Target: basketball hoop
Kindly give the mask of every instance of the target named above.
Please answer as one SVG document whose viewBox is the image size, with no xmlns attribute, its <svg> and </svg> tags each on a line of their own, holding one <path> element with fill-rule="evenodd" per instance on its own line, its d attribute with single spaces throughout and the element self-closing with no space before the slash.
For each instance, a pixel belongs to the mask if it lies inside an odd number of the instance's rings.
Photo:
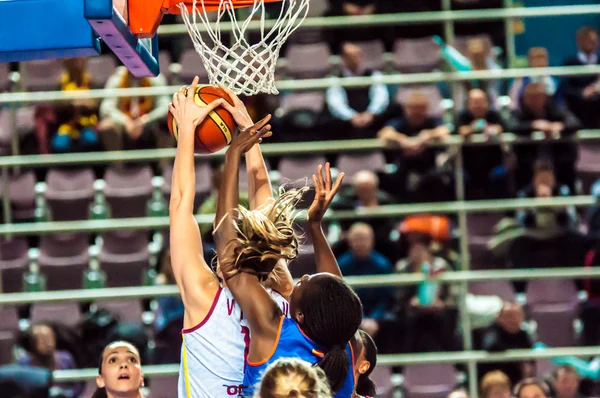
<svg viewBox="0 0 600 398">
<path fill-rule="evenodd" d="M 192 5 L 179 2 L 180 11 L 197 53 L 199 54 L 207 71 L 210 84 L 215 85 L 219 83 L 225 85 L 237 94 L 252 95 L 260 93 L 279 94 L 275 84 L 275 68 L 281 47 L 287 39 L 305 19 L 309 8 L 309 0 L 282 0 L 282 8 L 272 28 L 266 30 L 265 21 L 265 3 L 280 0 L 193 0 Z M 260 38 L 252 45 L 245 36 L 249 23 L 258 18 Z M 221 22 L 227 15 L 231 21 L 231 45 L 222 42 Z M 238 21 L 235 8 L 248 7 L 249 15 L 242 21 Z M 216 15 L 209 15 L 212 11 Z M 216 17 L 216 21 L 210 21 Z"/>
</svg>

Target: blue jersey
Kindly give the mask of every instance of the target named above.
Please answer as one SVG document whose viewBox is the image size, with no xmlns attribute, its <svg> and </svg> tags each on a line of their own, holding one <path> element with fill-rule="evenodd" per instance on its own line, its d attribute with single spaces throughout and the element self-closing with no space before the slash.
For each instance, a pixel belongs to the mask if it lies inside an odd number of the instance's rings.
<svg viewBox="0 0 600 398">
<path fill-rule="evenodd" d="M 254 388 L 258 386 L 263 374 L 267 367 L 278 359 L 283 358 L 298 358 L 313 364 L 317 363 L 324 355 L 323 348 L 318 345 L 307 337 L 301 330 L 299 326 L 293 319 L 282 317 L 280 323 L 278 337 L 271 356 L 263 361 L 258 363 L 247 361 L 244 377 L 244 392 L 246 396 L 252 396 Z M 354 355 L 350 344 L 347 344 L 346 349 L 349 357 L 350 367 L 347 377 L 342 388 L 335 396 L 337 398 L 351 398 L 354 390 Z"/>
</svg>

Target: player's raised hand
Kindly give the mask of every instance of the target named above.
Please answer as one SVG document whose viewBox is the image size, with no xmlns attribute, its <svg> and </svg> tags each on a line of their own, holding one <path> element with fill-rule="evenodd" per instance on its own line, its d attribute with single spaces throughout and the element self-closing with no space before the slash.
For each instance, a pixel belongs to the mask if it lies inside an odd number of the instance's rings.
<svg viewBox="0 0 600 398">
<path fill-rule="evenodd" d="M 225 100 L 223 103 L 223 107 L 231 114 L 234 119 L 240 130 L 242 129 L 251 127 L 253 124 L 252 120 L 243 101 L 229 88 L 219 83 L 219 87 L 229 95 L 233 103 L 233 106 Z"/>
<path fill-rule="evenodd" d="M 308 211 L 308 220 L 312 222 L 321 222 L 324 215 L 333 199 L 339 190 L 345 174 L 343 172 L 339 174 L 334 184 L 332 184 L 332 180 L 329 161 L 325 165 L 325 173 L 323 173 L 323 166 L 319 164 L 317 174 L 312 176 L 313 183 L 316 192 L 314 200 Z"/>
<path fill-rule="evenodd" d="M 189 88 L 183 88 L 174 94 L 171 104 L 169 104 L 169 110 L 173 115 L 178 125 L 181 128 L 187 125 L 193 127 L 192 131 L 216 108 L 226 102 L 222 99 L 216 100 L 204 106 L 199 106 L 195 103 L 194 98 L 198 84 L 199 79 L 197 75 Z"/>
<path fill-rule="evenodd" d="M 244 154 L 256 144 L 260 144 L 263 138 L 265 138 L 272 136 L 271 125 L 267 123 L 271 120 L 271 115 L 270 114 L 261 120 L 248 128 L 241 129 L 238 135 L 233 140 L 228 151 L 233 151 L 240 155 Z"/>
</svg>

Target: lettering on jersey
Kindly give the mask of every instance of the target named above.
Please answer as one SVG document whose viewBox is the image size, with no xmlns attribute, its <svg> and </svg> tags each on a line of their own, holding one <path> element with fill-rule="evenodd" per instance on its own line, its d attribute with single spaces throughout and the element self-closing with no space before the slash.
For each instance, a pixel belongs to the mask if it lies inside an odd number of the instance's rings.
<svg viewBox="0 0 600 398">
<path fill-rule="evenodd" d="M 289 303 L 287 301 L 283 301 L 282 304 L 282 311 L 285 316 L 285 317 L 289 317 Z"/>
<path fill-rule="evenodd" d="M 232 313 L 235 305 L 235 300 L 230 300 L 228 297 L 227 302 L 228 317 L 229 315 L 230 317 Z"/>
<path fill-rule="evenodd" d="M 244 386 L 242 385 L 234 385 L 230 386 L 226 385 L 222 385 L 226 388 L 226 392 L 228 396 L 238 397 L 240 398 L 244 397 L 243 392 L 244 394 Z"/>
</svg>

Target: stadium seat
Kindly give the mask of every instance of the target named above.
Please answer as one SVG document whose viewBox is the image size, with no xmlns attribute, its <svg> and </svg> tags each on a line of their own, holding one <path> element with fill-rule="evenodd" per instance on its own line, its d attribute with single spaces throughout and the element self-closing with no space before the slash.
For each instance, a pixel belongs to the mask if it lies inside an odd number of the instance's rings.
<svg viewBox="0 0 600 398">
<path fill-rule="evenodd" d="M 80 289 L 83 287 L 83 281 L 84 271 L 89 264 L 88 243 L 89 235 L 80 233 L 74 233 L 72 234 L 55 234 L 42 236 L 40 242 L 40 254 L 39 259 L 40 271 L 46 278 L 46 288 L 49 290 L 57 290 Z"/>
<path fill-rule="evenodd" d="M 195 164 L 196 186 L 195 209 L 209 196 L 212 188 L 212 170 L 209 162 L 198 162 Z M 172 182 L 173 166 L 171 165 L 163 169 L 163 176 L 164 182 L 162 190 L 167 200 L 169 200 L 172 188 Z"/>
<path fill-rule="evenodd" d="M 290 44 L 286 53 L 286 73 L 289 77 L 302 79 L 313 78 L 319 78 L 327 76 L 331 72 L 332 68 L 329 59 L 331 54 L 328 44 L 324 43 L 314 43 L 312 44 Z"/>
<path fill-rule="evenodd" d="M 29 246 L 26 240 L 22 238 L 14 238 L 10 239 L 0 239 L 0 268 L 2 283 L 2 293 L 13 293 L 22 291 L 24 273 L 27 271 L 29 262 L 28 253 Z"/>
<path fill-rule="evenodd" d="M 299 253 L 297 258 L 289 263 L 289 269 L 292 277 L 299 278 L 306 274 L 312 274 L 316 273 L 316 266 L 314 250 L 312 245 L 302 245 L 299 249 Z"/>
<path fill-rule="evenodd" d="M 483 281 L 473 282 L 469 283 L 468 289 L 469 293 L 476 295 L 494 295 L 500 297 L 503 301 L 512 302 L 516 302 L 516 297 L 513 285 L 510 281 L 498 280 L 493 281 Z"/>
<path fill-rule="evenodd" d="M 404 106 L 413 90 L 417 90 L 423 93 L 429 100 L 429 108 L 428 115 L 434 117 L 442 117 L 444 111 L 442 105 L 442 97 L 438 88 L 434 85 L 404 85 L 398 89 L 395 98 L 396 102 Z"/>
<path fill-rule="evenodd" d="M 577 168 L 578 176 L 582 183 L 583 193 L 588 194 L 590 193 L 590 189 L 593 183 L 600 178 L 600 145 L 593 142 L 581 142 L 579 148 L 579 154 Z"/>
<path fill-rule="evenodd" d="M 34 129 L 35 125 L 35 120 L 36 106 L 25 106 L 17 109 L 16 114 L 16 125 L 18 133 L 26 133 Z"/>
<path fill-rule="evenodd" d="M 473 269 L 489 269 L 494 268 L 493 257 L 490 251 L 489 251 L 486 238 L 480 238 L 474 237 L 469 239 L 468 247 L 469 253 L 470 267 Z"/>
<path fill-rule="evenodd" d="M 542 280 L 531 280 L 527 283 L 526 292 L 527 305 L 548 304 L 568 304 L 575 308 L 578 304 L 578 292 L 574 281 L 567 279 L 546 279 Z"/>
<path fill-rule="evenodd" d="M 0 306 L 0 331 L 15 331 L 19 330 L 19 318 L 16 306 L 8 305 L 6 306 Z"/>
<path fill-rule="evenodd" d="M 7 90 L 10 82 L 9 78 L 10 68 L 10 64 L 8 63 L 0 63 L 0 92 Z"/>
<path fill-rule="evenodd" d="M 101 268 L 106 274 L 106 283 L 107 287 L 114 287 L 137 286 L 142 285 L 144 273 L 149 264 L 148 238 L 146 232 L 141 230 L 134 231 L 122 231 L 108 232 L 103 235 L 103 244 L 99 255 L 99 259 Z"/>
<path fill-rule="evenodd" d="M 199 77 L 201 82 L 207 81 L 208 75 L 202 60 L 199 56 L 194 49 L 187 49 L 182 54 L 179 62 L 181 66 L 181 69 L 179 73 L 179 77 L 182 81 L 187 82 L 191 82 L 195 76 Z"/>
<path fill-rule="evenodd" d="M 50 212 L 52 221 L 67 221 L 88 219 L 89 207 L 93 201 L 94 193 L 93 185 L 94 181 L 94 172 L 90 169 L 85 169 L 61 170 L 53 169 L 48 172 L 46 179 L 46 193 L 45 195 Z"/>
<path fill-rule="evenodd" d="M 574 328 L 574 322 L 577 317 L 577 308 L 567 303 L 545 304 L 528 305 L 528 311 L 532 320 L 536 322 L 537 326 L 537 340 L 542 342 L 551 347 L 569 347 L 577 345 L 577 341 Z"/>
<path fill-rule="evenodd" d="M 44 322 L 49 322 L 61 324 L 70 327 L 76 327 L 81 320 L 81 313 L 79 303 L 75 302 L 66 302 L 64 303 L 34 303 L 31 308 L 30 319 L 30 323 L 33 325 Z"/>
<path fill-rule="evenodd" d="M 116 218 L 139 217 L 145 217 L 147 214 L 147 202 L 151 199 L 152 193 L 152 172 L 149 166 L 145 165 L 118 169 L 120 168 L 109 167 L 104 174 L 104 179 L 106 184 L 104 191 L 107 202 L 109 204 L 111 217 Z"/>
<path fill-rule="evenodd" d="M 317 172 L 318 165 L 324 165 L 326 161 L 325 157 L 320 155 L 315 156 L 297 157 L 284 158 L 280 161 L 278 169 L 281 176 L 281 184 L 296 187 L 303 187 L 307 185 L 312 185 L 310 177 Z"/>
<path fill-rule="evenodd" d="M 33 91 L 56 90 L 60 89 L 61 79 L 63 71 L 62 64 L 62 60 L 58 59 L 53 59 L 49 60 L 39 60 L 26 62 L 22 63 L 22 80 L 26 91 Z"/>
<path fill-rule="evenodd" d="M 384 398 L 392 398 L 394 393 L 394 386 L 392 382 L 392 375 L 393 375 L 391 367 L 387 366 L 376 366 L 373 370 L 370 376 L 371 380 L 375 383 L 377 392 L 377 397 Z"/>
<path fill-rule="evenodd" d="M 307 92 L 296 92 L 290 93 L 282 97 L 279 110 L 280 108 L 285 114 L 293 110 L 310 110 L 318 114 L 320 114 L 325 108 L 326 100 L 324 91 L 309 91 Z"/>
<path fill-rule="evenodd" d="M 392 62 L 395 69 L 404 73 L 408 73 L 429 72 L 435 69 L 441 63 L 440 47 L 434 42 L 432 36 L 418 39 L 399 39 L 394 43 L 393 58 Z"/>
<path fill-rule="evenodd" d="M 0 365 L 5 365 L 10 364 L 14 362 L 14 358 L 13 351 L 16 343 L 15 334 L 13 331 L 0 331 Z"/>
<path fill-rule="evenodd" d="M 97 308 L 106 310 L 115 315 L 119 320 L 121 322 L 136 324 L 141 325 L 143 312 L 142 306 L 140 300 L 134 299 L 114 300 L 108 299 L 106 300 L 99 300 L 95 302 Z"/>
<path fill-rule="evenodd" d="M 9 194 L 12 211 L 12 215 L 15 220 L 28 220 L 33 219 L 35 208 L 35 186 L 36 180 L 34 172 L 25 172 L 16 176 L 12 176 L 9 181 Z"/>
<path fill-rule="evenodd" d="M 170 70 L 170 68 L 172 61 L 171 56 L 169 52 L 165 50 L 166 51 L 160 51 L 159 54 L 159 60 L 160 72 L 167 80 L 169 83 L 172 79 L 172 74 Z"/>
<path fill-rule="evenodd" d="M 6 156 L 12 154 L 12 132 L 13 128 L 11 124 L 11 117 L 9 109 L 0 109 L 0 156 Z"/>
<path fill-rule="evenodd" d="M 171 398 L 177 395 L 178 387 L 178 375 L 172 376 L 154 376 L 150 379 L 151 383 L 149 398 Z"/>
<path fill-rule="evenodd" d="M 380 40 L 374 40 L 372 41 L 368 41 L 356 42 L 352 43 L 356 45 L 362 50 L 362 59 L 361 57 L 362 66 L 366 69 L 382 71 L 385 69 L 385 48 L 384 43 Z"/>
<path fill-rule="evenodd" d="M 345 172 L 345 177 L 343 183 L 346 185 L 351 184 L 353 179 L 358 172 L 365 170 L 376 172 L 380 172 L 385 170 L 385 157 L 380 151 L 366 154 L 362 153 L 358 153 L 340 154 L 338 157 L 336 167 L 339 172 Z"/>
<path fill-rule="evenodd" d="M 111 55 L 102 55 L 94 57 L 87 57 L 87 71 L 90 75 L 91 79 L 91 84 L 93 88 L 101 88 L 105 86 L 107 81 L 117 68 L 117 64 L 114 57 Z"/>
<path fill-rule="evenodd" d="M 412 364 L 406 366 L 403 373 L 404 377 L 405 398 L 445 398 L 456 385 L 456 373 L 452 364 Z"/>
<path fill-rule="evenodd" d="M 489 237 L 494 235 L 494 229 L 498 222 L 502 219 L 503 215 L 500 213 L 468 213 L 467 216 L 467 225 L 468 233 L 470 237 Z"/>
</svg>

